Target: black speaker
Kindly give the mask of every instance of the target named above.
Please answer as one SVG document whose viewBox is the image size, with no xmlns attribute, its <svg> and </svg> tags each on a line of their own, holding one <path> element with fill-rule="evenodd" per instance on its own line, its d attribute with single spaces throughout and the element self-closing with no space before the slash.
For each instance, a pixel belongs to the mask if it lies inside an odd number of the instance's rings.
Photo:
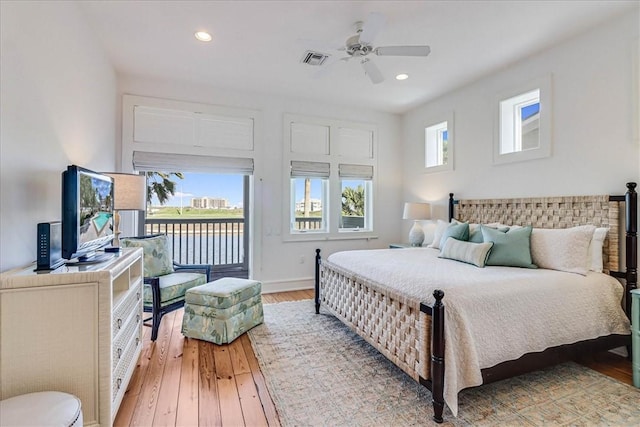
<svg viewBox="0 0 640 427">
<path fill-rule="evenodd" d="M 63 264 L 61 243 L 62 241 L 62 230 L 60 221 L 53 221 L 55 222 L 38 223 L 37 228 L 37 264 L 36 271 L 47 271 L 55 269 Z"/>
</svg>

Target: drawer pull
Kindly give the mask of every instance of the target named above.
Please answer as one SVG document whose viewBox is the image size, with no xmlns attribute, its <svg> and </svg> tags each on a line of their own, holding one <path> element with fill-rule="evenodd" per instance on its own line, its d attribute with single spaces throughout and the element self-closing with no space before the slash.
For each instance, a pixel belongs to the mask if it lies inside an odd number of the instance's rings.
<svg viewBox="0 0 640 427">
<path fill-rule="evenodd" d="M 122 355 L 122 350 L 123 349 L 119 348 L 117 350 L 117 355 L 118 359 L 120 359 Z"/>
<path fill-rule="evenodd" d="M 136 337 L 136 348 L 138 346 L 140 341 L 139 337 Z"/>
<path fill-rule="evenodd" d="M 136 317 L 136 323 L 139 323 L 140 319 L 140 314 L 137 314 Z"/>
<path fill-rule="evenodd" d="M 136 294 L 137 300 L 141 300 L 140 299 L 141 296 L 139 290 Z"/>
<path fill-rule="evenodd" d="M 120 378 L 118 378 L 116 382 L 117 388 L 117 390 L 120 390 L 122 382 L 122 379 Z"/>
</svg>

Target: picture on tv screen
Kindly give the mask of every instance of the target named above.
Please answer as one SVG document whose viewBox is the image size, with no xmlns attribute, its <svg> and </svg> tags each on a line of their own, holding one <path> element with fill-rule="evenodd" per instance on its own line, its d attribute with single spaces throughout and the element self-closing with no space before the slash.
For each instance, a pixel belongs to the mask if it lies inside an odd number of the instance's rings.
<svg viewBox="0 0 640 427">
<path fill-rule="evenodd" d="M 110 181 L 106 181 L 87 174 L 80 173 L 80 182 L 79 245 L 113 234 L 112 208 L 113 204 L 113 186 Z"/>
</svg>

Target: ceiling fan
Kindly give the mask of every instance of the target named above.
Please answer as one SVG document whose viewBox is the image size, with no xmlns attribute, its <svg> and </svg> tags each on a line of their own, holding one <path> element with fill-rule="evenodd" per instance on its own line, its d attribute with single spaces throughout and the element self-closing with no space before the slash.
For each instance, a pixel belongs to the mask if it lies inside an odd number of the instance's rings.
<svg viewBox="0 0 640 427">
<path fill-rule="evenodd" d="M 360 60 L 361 65 L 367 75 L 374 85 L 384 81 L 384 77 L 375 63 L 369 57 L 369 55 L 386 56 L 410 56 L 425 57 L 429 55 L 430 51 L 430 47 L 426 45 L 408 46 L 382 46 L 374 47 L 372 43 L 376 36 L 383 27 L 386 20 L 382 14 L 373 12 L 368 17 L 367 22 L 359 21 L 354 24 L 356 30 L 356 34 L 348 38 L 345 43 L 345 46 L 338 49 L 346 52 L 348 56 L 339 59 L 342 61 L 348 61 L 354 58 Z"/>
</svg>

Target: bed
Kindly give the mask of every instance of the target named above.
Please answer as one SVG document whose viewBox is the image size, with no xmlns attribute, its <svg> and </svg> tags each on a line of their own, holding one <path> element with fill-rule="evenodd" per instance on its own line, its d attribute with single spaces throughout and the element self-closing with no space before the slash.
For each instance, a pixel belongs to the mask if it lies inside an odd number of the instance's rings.
<svg viewBox="0 0 640 427">
<path fill-rule="evenodd" d="M 595 271 L 558 271 L 554 269 L 489 266 L 482 268 L 452 259 L 440 258 L 445 249 L 412 248 L 338 252 L 323 260 L 316 249 L 316 277 L 315 302 L 316 314 L 322 306 L 350 327 L 401 369 L 432 392 L 434 420 L 441 424 L 445 404 L 457 415 L 457 395 L 460 390 L 521 374 L 570 359 L 581 353 L 604 350 L 625 346 L 630 351 L 630 291 L 637 287 L 637 196 L 635 183 L 628 183 L 626 194 L 619 196 L 587 196 L 485 200 L 455 200 L 451 193 L 449 203 L 449 220 L 457 223 L 487 224 L 508 229 L 533 227 L 531 249 L 537 248 L 550 243 L 556 249 L 555 241 L 545 241 L 542 236 L 568 235 L 578 231 L 591 237 L 595 228 L 608 230 L 601 249 L 588 257 L 601 256 L 602 273 Z M 620 272 L 619 257 L 621 213 L 625 219 L 624 255 L 626 268 Z M 574 254 L 573 246 L 569 245 L 562 253 Z M 541 264 L 545 256 L 538 254 Z"/>
</svg>

